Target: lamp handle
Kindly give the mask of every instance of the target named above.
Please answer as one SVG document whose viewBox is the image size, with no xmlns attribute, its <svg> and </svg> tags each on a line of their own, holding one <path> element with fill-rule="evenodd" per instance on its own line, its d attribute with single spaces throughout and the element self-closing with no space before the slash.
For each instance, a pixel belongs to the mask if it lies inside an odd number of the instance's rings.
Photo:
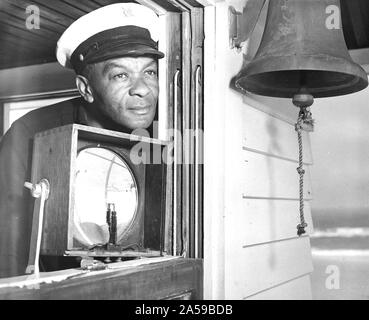
<svg viewBox="0 0 369 320">
<path fill-rule="evenodd" d="M 25 182 L 24 185 L 26 188 L 30 189 L 31 194 L 35 199 L 33 215 L 34 215 L 33 219 L 32 234 L 31 238 L 29 258 L 27 267 L 25 273 L 28 274 L 34 274 L 37 278 L 39 275 L 39 260 L 41 244 L 42 236 L 43 219 L 44 215 L 44 209 L 45 203 L 49 196 L 50 190 L 50 182 L 46 179 L 41 179 L 38 184 L 33 184 L 29 182 Z"/>
</svg>

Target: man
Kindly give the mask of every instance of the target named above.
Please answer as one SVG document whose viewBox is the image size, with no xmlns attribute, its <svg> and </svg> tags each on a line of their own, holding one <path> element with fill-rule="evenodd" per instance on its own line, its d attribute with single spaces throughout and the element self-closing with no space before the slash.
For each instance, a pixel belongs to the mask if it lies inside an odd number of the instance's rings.
<svg viewBox="0 0 369 320">
<path fill-rule="evenodd" d="M 143 6 L 132 3 L 123 3 L 106 6 L 89 13 L 76 21 L 66 30 L 58 41 L 56 54 L 59 62 L 62 66 L 75 69 L 76 75 L 76 82 L 81 98 L 71 100 L 36 110 L 31 112 L 15 122 L 0 142 L 0 277 L 8 277 L 24 274 L 27 265 L 32 224 L 33 200 L 23 183 L 31 179 L 33 137 L 38 132 L 72 123 L 76 123 L 129 133 L 138 128 L 149 128 L 155 117 L 158 93 L 157 61 L 165 55 L 157 49 L 157 32 L 158 18 L 153 11 Z"/>
</svg>

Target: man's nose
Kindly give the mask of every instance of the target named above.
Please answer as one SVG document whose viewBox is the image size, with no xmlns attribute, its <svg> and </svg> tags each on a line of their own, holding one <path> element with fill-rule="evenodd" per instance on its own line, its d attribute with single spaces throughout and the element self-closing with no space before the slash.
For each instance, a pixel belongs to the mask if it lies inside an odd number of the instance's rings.
<svg viewBox="0 0 369 320">
<path fill-rule="evenodd" d="M 150 88 L 142 77 L 138 77 L 134 79 L 134 80 L 129 91 L 130 95 L 134 96 L 135 95 L 142 97 L 146 96 L 150 91 Z"/>
</svg>

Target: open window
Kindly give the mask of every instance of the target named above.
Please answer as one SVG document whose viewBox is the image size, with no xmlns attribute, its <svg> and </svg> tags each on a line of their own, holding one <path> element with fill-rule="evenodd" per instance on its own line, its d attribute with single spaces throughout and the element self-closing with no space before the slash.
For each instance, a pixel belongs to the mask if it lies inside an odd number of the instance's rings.
<svg viewBox="0 0 369 320">
<path fill-rule="evenodd" d="M 75 89 L 71 91 L 54 93 L 43 94 L 39 95 L 27 95 L 20 97 L 12 97 L 4 100 L 2 104 L 3 106 L 3 132 L 0 134 L 5 134 L 7 130 L 11 127 L 12 123 L 29 112 L 33 110 L 74 98 L 80 95 L 78 93 Z"/>
</svg>

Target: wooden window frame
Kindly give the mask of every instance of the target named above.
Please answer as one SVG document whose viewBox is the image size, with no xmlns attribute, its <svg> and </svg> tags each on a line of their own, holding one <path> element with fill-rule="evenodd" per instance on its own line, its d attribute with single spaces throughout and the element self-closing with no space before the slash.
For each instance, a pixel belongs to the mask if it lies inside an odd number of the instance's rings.
<svg viewBox="0 0 369 320">
<path fill-rule="evenodd" d="M 159 95 L 159 138 L 174 140 L 175 163 L 172 171 L 168 178 L 168 184 L 173 188 L 167 203 L 168 216 L 172 217 L 166 222 L 166 238 L 165 249 L 168 254 L 182 256 L 186 258 L 203 258 L 203 151 L 202 134 L 204 126 L 203 117 L 203 75 L 204 23 L 204 12 L 203 5 L 197 1 L 189 0 L 137 0 L 137 2 L 147 6 L 154 10 L 160 17 L 166 32 L 166 42 L 159 41 L 159 49 L 165 53 L 164 63 L 159 64 L 159 74 L 167 73 L 165 78 L 161 77 L 161 85 L 163 94 Z M 170 129 L 174 129 L 175 134 L 170 135 Z"/>
</svg>

